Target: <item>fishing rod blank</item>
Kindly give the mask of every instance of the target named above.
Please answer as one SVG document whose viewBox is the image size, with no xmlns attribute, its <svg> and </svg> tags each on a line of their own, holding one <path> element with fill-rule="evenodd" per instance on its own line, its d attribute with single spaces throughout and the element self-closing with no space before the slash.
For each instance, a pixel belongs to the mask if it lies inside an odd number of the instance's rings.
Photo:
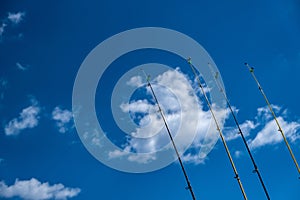
<svg viewBox="0 0 300 200">
<path fill-rule="evenodd" d="M 274 112 L 272 107 L 263 90 L 254 73 L 254 68 L 249 66 L 248 62 L 247 64 L 246 62 L 245 64 L 248 68 L 251 74 L 258 86 L 258 88 L 260 91 L 265 100 L 272 115 L 278 127 L 278 130 L 281 134 L 287 147 L 290 154 L 297 169 L 299 174 L 300 174 L 300 169 L 296 159 L 290 146 L 282 129 Z"/>
<path fill-rule="evenodd" d="M 232 115 L 235 123 L 238 129 L 238 132 L 241 136 L 244 144 L 250 157 L 253 164 L 254 168 L 253 172 L 257 174 L 260 182 L 262 186 L 266 196 L 268 200 L 270 200 L 270 198 L 267 190 L 261 175 L 256 163 L 248 145 L 244 135 L 241 129 L 238 121 L 236 116 L 228 99 L 222 86 L 219 81 L 219 73 L 214 71 L 210 63 L 208 63 L 208 65 L 214 78 L 216 84 L 220 92 L 223 96 L 226 101 Z"/>
<path fill-rule="evenodd" d="M 153 96 L 155 100 L 159 110 L 160 114 L 162 118 L 167 131 L 173 146 L 180 164 L 182 170 L 186 181 L 187 183 L 187 188 L 190 192 L 193 200 L 196 200 L 196 198 L 191 185 L 187 174 L 183 164 L 181 158 L 174 141 L 168 125 L 166 119 L 158 101 L 158 100 L 155 94 L 151 84 L 150 81 L 150 77 L 142 70 L 143 71 L 145 75 L 147 80 L 147 84 L 150 88 Z"/>
<path fill-rule="evenodd" d="M 235 177 L 234 177 L 238 182 L 240 189 L 245 200 L 247 200 L 248 199 L 246 194 L 239 176 L 233 160 L 222 132 L 220 127 L 213 110 L 210 102 L 205 92 L 198 75 L 197 74 L 195 70 L 195 68 L 191 61 L 191 58 L 188 58 L 187 60 L 197 80 L 199 86 L 203 94 L 210 111 L 215 123 L 221 139 L 226 151 L 227 155 L 229 159 L 233 170 L 235 175 Z"/>
</svg>

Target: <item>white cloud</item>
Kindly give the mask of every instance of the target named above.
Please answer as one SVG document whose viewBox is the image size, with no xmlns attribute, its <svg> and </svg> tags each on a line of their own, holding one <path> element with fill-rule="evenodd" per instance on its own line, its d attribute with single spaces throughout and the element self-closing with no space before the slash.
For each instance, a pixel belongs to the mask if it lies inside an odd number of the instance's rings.
<svg viewBox="0 0 300 200">
<path fill-rule="evenodd" d="M 229 141 L 234 140 L 240 137 L 240 135 L 237 127 L 235 126 L 231 127 L 225 127 L 224 130 L 224 135 L 226 140 Z M 255 124 L 253 121 L 247 120 L 244 123 L 240 124 L 240 127 L 244 135 L 244 137 L 248 137 L 249 136 L 251 131 L 255 129 L 258 125 L 259 124 Z"/>
<path fill-rule="evenodd" d="M 15 118 L 10 121 L 9 122 L 5 127 L 5 134 L 8 135 L 18 135 L 22 129 L 23 130 L 29 128 L 33 128 L 37 126 L 38 124 L 40 109 L 36 102 L 33 101 L 31 106 L 28 107 L 23 109 L 18 118 Z"/>
<path fill-rule="evenodd" d="M 1 42 L 5 31 L 6 31 L 7 28 L 11 27 L 11 25 L 16 25 L 20 23 L 24 18 L 25 16 L 25 12 L 10 13 L 9 11 L 7 18 L 6 16 L 6 18 L 1 20 L 2 22 L 1 26 L 0 27 L 0 42 Z M 20 32 L 17 37 L 18 38 L 22 37 L 22 35 Z"/>
<path fill-rule="evenodd" d="M 193 151 L 182 156 L 183 161 L 198 164 L 204 162 L 203 158 L 200 158 L 198 154 L 205 155 L 209 152 L 214 144 L 212 138 L 218 137 L 217 132 L 211 134 L 207 134 L 209 128 L 211 124 L 211 115 L 210 111 L 204 111 L 202 107 L 202 103 L 195 94 L 189 79 L 177 69 L 175 70 L 170 70 L 152 79 L 152 86 L 164 113 L 171 132 L 174 137 L 179 134 L 179 130 L 185 132 L 174 142 L 181 153 L 187 141 L 194 141 L 190 147 Z M 129 138 L 125 147 L 124 152 L 119 150 L 108 153 L 110 159 L 121 157 L 128 156 L 130 151 L 138 153 L 137 156 L 126 158 L 131 161 L 146 163 L 156 159 L 155 154 L 146 154 L 155 152 L 169 144 L 170 140 L 157 106 L 153 104 L 153 100 L 142 99 L 126 103 L 121 104 L 120 107 L 123 112 L 139 113 L 143 113 L 139 123 L 140 127 L 138 127 L 130 134 L 135 137 Z M 228 110 L 215 109 L 215 114 L 222 123 L 228 115 Z M 151 90 L 147 86 L 147 93 L 151 96 Z M 132 82 L 137 82 L 142 85 L 140 81 L 129 81 Z M 204 137 L 207 143 L 203 144 Z M 194 138 L 195 130 L 197 136 Z"/>
<path fill-rule="evenodd" d="M 205 162 L 205 158 L 201 157 L 197 154 L 188 153 L 183 155 L 182 154 L 181 158 L 183 162 L 197 164 L 195 165 L 200 164 L 204 164 Z"/>
<path fill-rule="evenodd" d="M 244 134 L 244 136 L 250 138 L 248 141 L 249 147 L 253 149 L 261 147 L 267 145 L 274 145 L 279 143 L 283 141 L 283 138 L 281 134 L 278 130 L 278 127 L 268 107 L 266 105 L 265 107 L 261 107 L 257 109 L 257 115 L 255 116 L 253 121 L 247 120 L 242 124 L 240 126 Z M 294 121 L 287 121 L 288 113 L 287 109 L 283 109 L 277 105 L 271 105 L 274 111 L 278 116 L 277 118 L 280 125 L 284 132 L 286 137 L 291 141 L 294 142 L 300 138 L 299 130 L 300 128 L 300 122 Z M 235 139 L 239 137 L 238 131 L 236 127 L 225 127 L 224 131 L 226 140 L 230 141 Z M 250 132 L 256 130 L 257 134 L 253 137 Z"/>
<path fill-rule="evenodd" d="M 101 146 L 101 140 L 98 138 L 94 137 L 93 139 L 92 137 L 92 144 L 93 144 L 97 146 Z"/>
<path fill-rule="evenodd" d="M 14 24 L 19 24 L 23 19 L 25 15 L 25 12 L 10 13 L 9 11 L 7 19 Z"/>
<path fill-rule="evenodd" d="M 110 159 L 111 158 L 116 158 L 124 156 L 129 154 L 130 150 L 130 148 L 128 145 L 126 148 L 121 151 L 122 150 L 115 149 L 114 151 L 110 151 L 108 155 Z"/>
<path fill-rule="evenodd" d="M 234 152 L 234 156 L 237 158 L 240 158 L 243 154 L 243 152 L 238 150 Z"/>
<path fill-rule="evenodd" d="M 6 79 L 2 78 L 0 78 L 0 84 L 1 88 L 6 88 L 7 87 L 8 81 Z"/>
<path fill-rule="evenodd" d="M 5 28 L 7 25 L 6 23 L 2 23 L 2 25 L 0 27 L 0 37 L 4 34 Z"/>
<path fill-rule="evenodd" d="M 183 126 L 186 133 L 186 138 L 192 137 L 194 127 L 197 127 L 199 113 L 196 113 L 194 108 L 199 107 L 198 102 L 195 96 L 191 96 L 189 92 L 192 90 L 186 77 L 178 71 L 167 71 L 153 80 L 154 82 L 152 85 L 159 102 L 165 114 L 166 119 L 173 135 L 174 136 L 178 130 L 179 126 Z M 157 106 L 154 106 L 148 102 L 150 108 L 153 107 L 148 117 L 152 120 L 149 126 L 137 128 L 133 135 L 136 136 L 148 136 L 151 138 L 142 141 L 133 137 L 129 142 L 132 147 L 138 152 L 141 153 L 154 152 L 163 147 L 170 142 L 170 140 L 165 128 L 159 112 Z M 176 144 L 180 150 L 185 141 L 181 141 Z M 208 127 L 203 127 L 205 134 Z M 178 99 L 186 101 L 178 103 Z M 148 86 L 147 90 L 149 94 L 151 92 Z M 203 122 L 208 119 L 203 118 Z M 156 135 L 152 136 L 154 132 Z"/>
<path fill-rule="evenodd" d="M 69 129 L 73 127 L 72 120 L 73 119 L 72 112 L 66 109 L 64 110 L 60 109 L 62 108 L 57 107 L 56 106 L 52 112 L 52 119 L 56 121 L 56 124 L 58 128 L 59 132 L 64 133 L 68 131 Z"/>
<path fill-rule="evenodd" d="M 125 156 L 129 155 L 128 156 L 128 160 L 132 162 L 142 163 L 145 164 L 150 162 L 151 161 L 156 160 L 156 156 L 152 154 L 141 153 L 132 155 L 129 154 L 131 150 L 130 151 L 131 147 L 130 146 L 126 146 L 125 149 L 121 150 L 114 149 L 116 150 L 109 152 L 108 156 L 109 156 L 110 159 L 117 158 Z"/>
<path fill-rule="evenodd" d="M 8 86 L 8 81 L 6 79 L 2 78 L 0 78 L 0 100 L 4 99 L 4 95 L 6 90 Z"/>
<path fill-rule="evenodd" d="M 278 130 L 275 120 L 272 120 L 265 124 L 261 131 L 259 131 L 255 138 L 252 140 L 250 140 L 250 148 L 254 149 L 265 145 L 273 145 L 279 143 L 283 141 L 283 138 L 281 134 Z M 285 120 L 281 117 L 277 117 L 278 121 L 286 136 L 288 138 L 292 141 L 294 141 L 300 138 L 300 133 L 299 135 L 298 131 L 300 128 L 300 123 L 296 122 L 289 122 Z"/>
<path fill-rule="evenodd" d="M 41 200 L 54 199 L 63 200 L 77 196 L 80 192 L 81 190 L 78 188 L 72 188 L 66 187 L 62 184 L 58 184 L 50 185 L 48 182 L 42 183 L 38 180 L 34 178 L 33 178 L 29 180 L 19 180 L 17 179 L 13 185 L 9 186 L 3 181 L 0 182 L 0 197 L 9 198 L 17 197 L 20 198 L 28 200 Z"/>
<path fill-rule="evenodd" d="M 213 138 L 218 137 L 218 133 L 207 136 L 206 134 L 211 122 L 211 115 L 209 111 L 203 110 L 202 104 L 195 94 L 191 86 L 195 84 L 178 70 L 173 71 L 168 71 L 152 79 L 152 86 L 160 103 L 172 133 L 174 137 L 180 126 L 185 132 L 185 137 L 175 142 L 180 152 L 186 139 L 190 139 L 194 127 L 198 127 L 196 137 L 189 150 L 182 155 L 182 161 L 197 164 L 204 163 L 206 154 L 210 151 L 210 147 L 214 141 Z M 149 158 L 147 152 L 155 152 L 170 142 L 169 138 L 156 105 L 146 99 L 141 99 L 127 103 L 123 103 L 119 106 L 123 112 L 130 112 L 131 114 L 140 113 L 145 115 L 139 115 L 139 126 L 130 134 L 135 137 L 130 137 L 125 145 L 124 151 L 117 150 L 113 152 L 108 152 L 111 159 L 131 155 L 127 152 L 134 152 L 138 153 L 136 157 L 126 158 L 131 161 L 146 163 L 156 159 L 153 153 Z M 248 140 L 250 148 L 257 148 L 266 145 L 271 145 L 279 143 L 283 140 L 270 112 L 268 107 L 262 107 L 257 109 L 257 115 L 251 120 L 247 120 L 240 124 L 241 129 L 244 135 Z M 300 135 L 298 131 L 300 128 L 300 123 L 293 121 L 291 122 L 286 120 L 288 111 L 276 105 L 271 105 L 278 117 L 278 120 L 288 139 L 293 142 L 300 139 Z M 230 141 L 239 138 L 238 129 L 235 127 L 226 127 L 223 129 L 223 125 L 230 113 L 228 109 L 219 109 L 213 106 L 215 114 L 224 132 L 226 140 Z M 143 86 L 141 78 L 135 77 L 128 82 L 128 85 L 135 86 Z M 243 151 L 235 151 L 234 155 L 237 159 L 243 155 Z M 254 129 L 258 133 L 256 136 L 250 135 Z M 150 87 L 147 87 L 147 92 L 151 95 Z M 140 138 L 146 138 L 146 140 L 140 140 Z M 208 88 L 204 92 L 209 92 Z M 200 108 L 200 113 L 196 108 Z M 233 111 L 237 112 L 236 107 Z M 178 99 L 182 100 L 179 103 Z M 200 92 L 196 90 L 196 93 Z"/>
<path fill-rule="evenodd" d="M 29 68 L 27 67 L 26 67 L 18 62 L 16 64 L 17 68 L 23 71 L 25 71 Z"/>
<path fill-rule="evenodd" d="M 154 105 L 148 104 L 150 103 L 146 100 L 136 100 L 138 101 L 133 101 L 129 103 L 123 103 L 120 105 L 120 109 L 121 108 L 123 112 L 127 112 L 140 113 L 146 113 L 153 108 Z"/>
<path fill-rule="evenodd" d="M 269 106 L 264 106 L 266 107 L 261 107 L 257 109 L 257 113 L 256 120 L 258 120 L 264 123 L 272 119 L 273 117 L 268 107 Z M 274 105 L 272 104 L 271 106 L 274 112 L 277 113 L 281 111 L 281 107 L 277 106 L 279 105 Z"/>
<path fill-rule="evenodd" d="M 95 146 L 99 146 L 101 147 L 103 145 L 102 142 L 101 143 L 103 137 L 106 137 L 102 135 L 101 135 L 97 129 L 95 128 L 93 129 L 90 130 L 92 131 L 88 131 L 84 132 L 83 137 L 84 140 L 88 140 L 92 142 L 90 143 Z"/>
<path fill-rule="evenodd" d="M 151 161 L 156 160 L 156 156 L 152 154 L 133 154 L 135 155 L 130 155 L 128 158 L 129 161 L 134 162 L 142 163 L 146 164 L 144 163 L 149 163 Z"/>
<path fill-rule="evenodd" d="M 193 82 L 192 83 L 192 87 L 193 87 L 196 94 L 202 95 L 202 91 L 200 87 L 199 86 L 198 77 L 195 77 Z M 212 89 L 213 88 L 209 88 L 206 83 L 201 76 L 200 74 L 200 79 L 199 79 L 203 88 L 204 93 L 207 95 L 209 94 L 209 93 Z"/>
<path fill-rule="evenodd" d="M 140 76 L 135 76 L 131 78 L 127 83 L 127 85 L 134 87 L 139 87 L 144 84 L 142 82 L 142 77 Z"/>
</svg>

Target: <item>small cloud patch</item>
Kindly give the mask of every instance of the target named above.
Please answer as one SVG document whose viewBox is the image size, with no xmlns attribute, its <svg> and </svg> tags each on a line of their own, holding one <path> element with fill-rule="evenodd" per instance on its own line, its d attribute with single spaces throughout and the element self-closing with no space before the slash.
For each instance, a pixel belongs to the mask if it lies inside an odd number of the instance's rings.
<svg viewBox="0 0 300 200">
<path fill-rule="evenodd" d="M 38 125 L 39 119 L 40 108 L 37 104 L 36 102 L 32 102 L 32 105 L 23 109 L 19 115 L 19 117 L 15 118 L 8 122 L 4 129 L 7 136 L 14 135 L 18 135 L 22 130 L 36 127 Z"/>
<path fill-rule="evenodd" d="M 13 185 L 8 186 L 4 181 L 0 181 L 0 197 L 7 198 L 11 198 L 16 197 L 29 200 L 46 200 L 50 199 L 65 200 L 76 196 L 82 191 L 78 188 L 73 188 L 65 187 L 62 183 L 51 185 L 47 182 L 43 183 L 38 180 L 34 178 L 29 179 L 31 180 L 19 180 L 17 179 Z"/>
<path fill-rule="evenodd" d="M 55 107 L 53 111 L 52 112 L 52 119 L 56 121 L 56 126 L 58 127 L 58 131 L 61 133 L 65 133 L 71 129 L 72 127 L 73 129 L 73 117 L 72 112 L 66 109 L 64 110 L 59 107 Z"/>
</svg>

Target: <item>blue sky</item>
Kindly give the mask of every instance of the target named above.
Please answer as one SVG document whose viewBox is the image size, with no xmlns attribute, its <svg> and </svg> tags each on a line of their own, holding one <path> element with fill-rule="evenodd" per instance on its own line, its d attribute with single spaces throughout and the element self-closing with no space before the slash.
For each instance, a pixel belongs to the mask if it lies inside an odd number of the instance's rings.
<svg viewBox="0 0 300 200">
<path fill-rule="evenodd" d="M 75 79 L 82 62 L 92 49 L 107 38 L 125 30 L 148 26 L 169 28 L 186 34 L 202 45 L 212 57 L 222 76 L 227 94 L 232 104 L 238 111 L 237 117 L 243 128 L 272 200 L 295 200 L 300 198 L 299 181 L 297 171 L 278 132 L 266 109 L 264 100 L 243 62 L 247 62 L 255 67 L 255 72 L 280 119 L 296 158 L 300 159 L 300 135 L 298 79 L 300 60 L 300 4 L 296 0 L 254 1 L 194 1 L 190 2 L 168 1 L 93 1 L 77 2 L 65 0 L 58 3 L 50 1 L 34 1 L 2 1 L 0 8 L 0 119 L 1 123 L 0 140 L 0 198 L 23 199 L 164 199 L 190 199 L 180 167 L 177 162 L 154 172 L 137 174 L 121 172 L 106 166 L 93 157 L 85 148 L 78 135 L 72 119 L 72 92 Z M 175 56 L 162 51 L 140 50 L 126 55 L 115 61 L 105 73 L 101 82 L 106 86 L 97 90 L 96 103 L 98 118 L 103 124 L 109 138 L 117 142 L 124 142 L 124 134 L 113 119 L 110 107 L 111 95 L 114 85 L 122 75 L 135 66 L 150 62 L 163 63 L 179 70 L 165 72 L 163 77 L 153 76 L 151 81 L 161 84 L 172 85 L 167 75 L 177 77 L 182 88 L 189 81 L 193 80 L 186 64 Z M 203 162 L 191 157 L 185 157 L 185 165 L 197 199 L 241 199 L 242 197 L 220 139 Z M 224 131 L 238 171 L 249 199 L 266 199 L 256 175 L 252 173 L 253 168 L 240 137 L 235 137 L 232 118 L 226 120 Z M 141 104 L 149 109 L 154 109 L 149 94 L 136 92 L 132 99 L 138 100 L 147 97 L 151 103 Z M 130 105 L 134 101 L 119 107 L 125 112 L 129 111 L 138 117 L 139 110 L 133 111 Z M 158 92 L 162 102 L 175 99 L 170 93 Z M 138 148 L 134 151 L 146 151 L 148 148 Z M 198 148 L 188 150 L 194 155 Z M 129 145 L 134 145 L 135 140 L 129 140 Z M 36 195 L 29 187 L 36 188 Z M 221 113 L 220 117 L 227 118 L 226 114 Z M 207 115 L 203 112 L 203 121 Z M 117 68 L 121 65 L 127 67 Z M 183 113 L 185 117 L 191 116 Z"/>
</svg>

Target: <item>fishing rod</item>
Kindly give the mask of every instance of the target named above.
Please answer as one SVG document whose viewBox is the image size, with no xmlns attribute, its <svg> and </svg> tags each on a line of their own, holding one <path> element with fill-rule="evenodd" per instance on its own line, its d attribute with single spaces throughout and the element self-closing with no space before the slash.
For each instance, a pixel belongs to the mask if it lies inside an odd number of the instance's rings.
<svg viewBox="0 0 300 200">
<path fill-rule="evenodd" d="M 188 58 L 187 61 L 189 64 L 197 80 L 199 86 L 202 92 L 210 111 L 215 123 L 221 139 L 225 149 L 235 175 L 235 177 L 234 177 L 238 182 L 240 189 L 245 200 L 247 200 L 248 199 L 246 194 L 239 176 L 233 160 L 222 132 L 220 127 L 213 110 L 210 102 L 205 92 L 198 75 L 197 74 L 194 66 L 191 61 L 191 58 Z"/>
<path fill-rule="evenodd" d="M 228 108 L 229 108 L 232 115 L 235 123 L 238 129 L 238 132 L 241 136 L 244 144 L 246 148 L 251 160 L 254 167 L 253 173 L 256 173 L 262 186 L 266 196 L 268 200 L 270 200 L 270 196 L 269 195 L 266 187 L 262 178 L 261 174 L 259 170 L 252 154 L 245 138 L 244 134 L 241 129 L 239 123 L 235 114 L 229 101 L 221 84 L 219 80 L 219 73 L 214 71 L 210 63 L 208 63 L 208 65 L 214 78 L 216 84 L 220 92 L 223 96 L 227 103 Z"/>
<path fill-rule="evenodd" d="M 281 134 L 287 147 L 290 154 L 297 169 L 299 174 L 300 174 L 300 169 L 296 159 L 292 150 L 282 129 L 277 118 L 273 109 L 268 99 L 256 77 L 254 73 L 254 68 L 249 66 L 248 62 L 247 64 L 246 62 L 245 64 L 249 70 L 252 76 L 257 84 L 258 88 L 260 91 L 265 100 L 272 115 L 278 127 L 278 130 Z"/>
<path fill-rule="evenodd" d="M 163 112 L 161 108 L 157 98 L 155 94 L 152 86 L 150 82 L 150 76 L 146 74 L 144 70 L 142 70 L 146 78 L 148 87 L 150 87 L 152 94 L 155 100 L 161 116 L 163 120 L 165 126 L 171 141 L 174 149 L 176 153 L 178 159 L 182 170 L 187 184 L 186 190 L 187 188 L 190 192 L 193 200 L 196 200 L 196 198 L 191 185 L 187 174 L 182 161 L 179 153 L 176 146 L 171 133 L 165 117 Z"/>
</svg>

